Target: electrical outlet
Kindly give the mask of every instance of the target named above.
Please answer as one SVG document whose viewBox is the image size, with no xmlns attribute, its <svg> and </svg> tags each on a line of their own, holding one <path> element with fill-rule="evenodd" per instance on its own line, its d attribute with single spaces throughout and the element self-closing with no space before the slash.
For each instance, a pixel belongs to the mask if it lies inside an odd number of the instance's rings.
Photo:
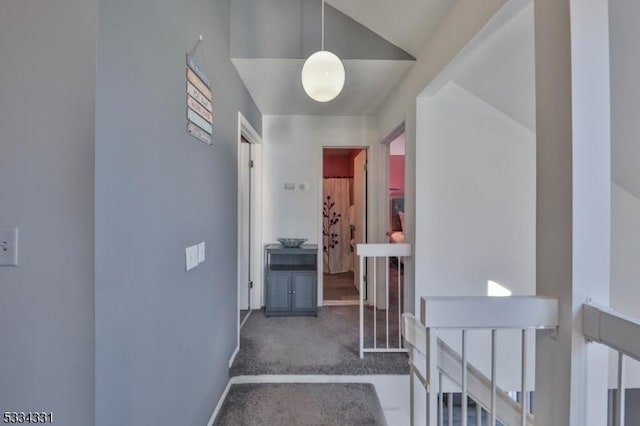
<svg viewBox="0 0 640 426">
<path fill-rule="evenodd" d="M 198 250 L 198 263 L 201 263 L 205 261 L 205 242 L 202 242 L 197 245 Z"/>
<path fill-rule="evenodd" d="M 298 185 L 298 189 L 301 191 L 307 191 L 308 189 L 308 184 L 306 183 L 299 183 Z"/>
<path fill-rule="evenodd" d="M 18 266 L 18 228 L 12 228 L 4 227 L 0 229 L 0 266 Z"/>
</svg>

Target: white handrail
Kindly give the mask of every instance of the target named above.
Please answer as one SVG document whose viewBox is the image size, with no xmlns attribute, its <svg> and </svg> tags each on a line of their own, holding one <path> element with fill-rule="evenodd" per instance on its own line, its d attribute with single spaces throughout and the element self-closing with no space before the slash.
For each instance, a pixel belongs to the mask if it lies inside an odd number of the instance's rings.
<svg viewBox="0 0 640 426">
<path fill-rule="evenodd" d="M 586 302 L 583 306 L 583 334 L 588 340 L 606 345 L 618 352 L 618 363 L 617 390 L 615 412 L 615 425 L 623 426 L 625 422 L 625 356 L 640 361 L 640 320 L 618 312 L 608 307 Z"/>
<path fill-rule="evenodd" d="M 558 325 L 558 300 L 549 298 L 530 296 L 496 297 L 481 296 L 477 297 L 421 297 L 421 322 L 429 328 L 446 329 L 483 329 L 487 330 L 498 329 L 555 329 Z"/>
<path fill-rule="evenodd" d="M 528 412 L 525 401 L 527 360 L 526 331 L 531 329 L 542 330 L 546 329 L 557 330 L 559 323 L 559 300 L 541 297 L 522 296 L 501 298 L 489 297 L 421 297 L 421 322 L 426 331 L 423 335 L 427 337 L 428 358 L 436 358 L 436 362 L 427 360 L 427 425 L 435 426 L 437 418 L 434 408 L 443 405 L 438 403 L 438 393 L 443 391 L 440 387 L 436 389 L 434 379 L 436 374 L 447 373 L 440 364 L 445 360 L 439 358 L 447 351 L 437 336 L 438 330 L 458 329 L 462 331 L 462 353 L 460 357 L 460 385 L 462 389 L 462 425 L 467 426 L 467 414 L 469 385 L 467 371 L 473 371 L 475 383 L 486 383 L 488 387 L 488 399 L 482 402 L 487 410 L 490 420 L 494 425 L 496 420 L 504 420 L 499 411 L 510 407 L 510 415 L 515 409 L 515 415 L 521 425 L 531 425 L 534 419 Z M 508 398 L 504 392 L 498 390 L 496 372 L 497 331 L 503 329 L 522 329 L 522 405 L 514 402 L 504 403 Z M 491 378 L 488 379 L 468 363 L 467 331 L 475 329 L 491 330 Z"/>
<path fill-rule="evenodd" d="M 410 400 L 413 401 L 414 374 L 427 392 L 438 393 L 438 403 L 437 408 L 427 405 L 427 416 L 432 423 L 436 417 L 440 426 L 444 426 L 443 377 L 456 386 L 467 388 L 468 397 L 476 403 L 476 425 L 481 425 L 481 417 L 484 408 L 490 414 L 493 406 L 493 412 L 501 414 L 499 418 L 504 425 L 515 425 L 519 423 L 529 426 L 533 426 L 533 416 L 528 411 L 522 412 L 522 405 L 513 400 L 506 392 L 496 386 L 496 381 L 488 378 L 478 369 L 469 363 L 463 369 L 464 361 L 461 356 L 441 339 L 437 339 L 437 348 L 434 357 L 438 357 L 434 364 L 438 372 L 438 389 L 429 386 L 430 380 L 421 374 L 415 363 L 414 351 L 423 357 L 430 353 L 428 345 L 429 337 L 435 330 L 429 330 L 410 313 L 404 313 L 403 318 L 403 333 L 408 346 L 414 349 L 409 351 L 410 377 Z M 447 408 L 449 414 L 447 425 L 453 426 L 453 395 L 449 393 Z M 410 411 L 411 425 L 415 423 L 413 406 Z M 427 357 L 426 361 L 427 371 L 432 363 Z M 463 370 L 468 370 L 467 379 L 463 379 Z M 468 383 L 463 387 L 462 379 Z M 464 414 L 460 421 L 464 422 Z"/>
<path fill-rule="evenodd" d="M 627 356 L 640 361 L 640 320 L 618 312 L 608 307 L 588 303 L 583 306 L 583 333 L 587 339 L 603 344 L 622 353 Z"/>
</svg>

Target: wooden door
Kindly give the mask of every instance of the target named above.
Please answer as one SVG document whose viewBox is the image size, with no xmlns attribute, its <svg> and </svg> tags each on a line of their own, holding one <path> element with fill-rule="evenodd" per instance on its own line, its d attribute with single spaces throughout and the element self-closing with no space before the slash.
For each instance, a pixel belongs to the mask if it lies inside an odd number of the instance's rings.
<svg viewBox="0 0 640 426">
<path fill-rule="evenodd" d="M 239 280 L 239 305 L 241 310 L 250 309 L 250 294 L 251 290 L 250 286 L 251 276 L 251 207 L 251 174 L 250 170 L 251 154 L 251 145 L 243 141 L 240 145 L 240 156 L 239 193 L 240 201 L 239 210 L 240 232 L 239 249 L 240 253 Z"/>
<path fill-rule="evenodd" d="M 367 151 L 363 150 L 354 158 L 354 185 L 353 189 L 354 199 L 354 222 L 355 226 L 354 237 L 354 244 L 359 244 L 366 243 L 367 239 L 367 234 L 366 229 L 367 223 L 366 219 L 367 199 Z M 354 247 L 354 285 L 360 291 L 360 269 L 359 258 Z"/>
</svg>

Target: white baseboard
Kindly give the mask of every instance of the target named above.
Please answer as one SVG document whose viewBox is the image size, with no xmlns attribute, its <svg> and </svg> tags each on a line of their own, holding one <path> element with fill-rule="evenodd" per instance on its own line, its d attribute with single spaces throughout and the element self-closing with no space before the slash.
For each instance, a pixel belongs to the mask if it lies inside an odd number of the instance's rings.
<svg viewBox="0 0 640 426">
<path fill-rule="evenodd" d="M 324 300 L 323 302 L 323 306 L 358 306 L 359 304 L 359 300 Z"/>
<path fill-rule="evenodd" d="M 247 314 L 242 321 L 240 325 L 240 329 L 242 329 L 242 328 L 254 310 L 250 309 Z"/>
<path fill-rule="evenodd" d="M 227 396 L 231 386 L 232 386 L 232 380 L 229 380 L 211 416 L 207 424 L 207 426 L 213 426 L 213 424 Z"/>
<path fill-rule="evenodd" d="M 256 375 L 254 376 L 249 375 L 245 376 L 233 376 L 230 380 L 233 384 L 270 383 L 375 383 L 381 380 L 398 379 L 408 381 L 408 375 Z"/>
<path fill-rule="evenodd" d="M 229 368 L 231 368 L 236 356 L 237 356 L 238 353 L 240 348 L 239 349 L 239 345 L 236 347 L 229 360 L 229 365 L 228 363 Z"/>
</svg>

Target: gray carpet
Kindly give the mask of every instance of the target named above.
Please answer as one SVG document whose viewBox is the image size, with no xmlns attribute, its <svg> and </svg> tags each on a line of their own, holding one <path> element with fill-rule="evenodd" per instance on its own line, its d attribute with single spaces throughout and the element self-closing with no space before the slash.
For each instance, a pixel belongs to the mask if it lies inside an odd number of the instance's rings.
<svg viewBox="0 0 640 426">
<path fill-rule="evenodd" d="M 334 306 L 321 308 L 318 317 L 266 317 L 263 311 L 254 311 L 241 330 L 240 350 L 230 370 L 231 376 L 248 375 L 305 374 L 348 375 L 383 374 L 408 374 L 408 356 L 403 353 L 377 353 L 365 354 L 364 360 L 359 358 L 358 306 Z M 372 341 L 372 334 L 369 326 L 366 334 L 371 336 L 367 339 L 369 346 Z M 369 309 L 368 316 L 372 313 Z"/>
<path fill-rule="evenodd" d="M 386 425 L 385 417 L 373 385 L 369 384 L 244 384 L 232 386 L 214 423 L 220 426 L 312 426 L 365 425 L 369 426 Z"/>
</svg>

